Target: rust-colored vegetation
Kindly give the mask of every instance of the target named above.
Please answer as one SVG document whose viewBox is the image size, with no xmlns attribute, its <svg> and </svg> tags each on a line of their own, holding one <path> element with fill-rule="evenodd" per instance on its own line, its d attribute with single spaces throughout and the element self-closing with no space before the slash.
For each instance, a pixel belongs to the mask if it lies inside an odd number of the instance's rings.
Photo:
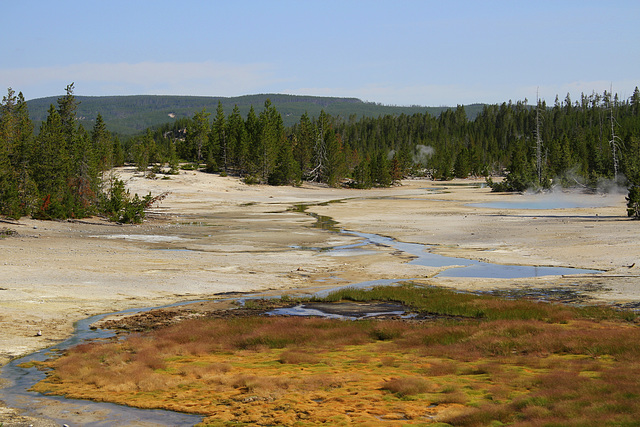
<svg viewBox="0 0 640 427">
<path fill-rule="evenodd" d="M 400 301 L 417 311 L 457 316 L 430 321 L 383 320 L 343 321 L 312 318 L 262 317 L 196 319 L 111 342 L 82 344 L 52 362 L 48 378 L 36 386 L 37 390 L 79 398 L 108 401 L 147 408 L 160 408 L 204 414 L 208 425 L 316 425 L 320 424 L 407 425 L 437 424 L 462 426 L 507 425 L 537 426 L 548 425 L 600 426 L 605 425 L 637 425 L 640 415 L 640 330 L 633 322 L 633 314 L 602 308 L 579 308 L 528 301 L 511 301 L 406 285 L 340 295 L 340 299 Z"/>
</svg>

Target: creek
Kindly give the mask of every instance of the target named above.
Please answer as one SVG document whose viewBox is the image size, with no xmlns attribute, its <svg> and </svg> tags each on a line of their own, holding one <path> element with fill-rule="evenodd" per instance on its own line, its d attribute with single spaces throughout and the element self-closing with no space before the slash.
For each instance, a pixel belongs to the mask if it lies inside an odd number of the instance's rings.
<svg viewBox="0 0 640 427">
<path fill-rule="evenodd" d="M 484 278 L 507 279 L 578 274 L 593 274 L 602 273 L 602 271 L 567 267 L 537 266 L 496 264 L 462 258 L 445 256 L 429 252 L 430 246 L 421 244 L 399 242 L 391 238 L 373 234 L 348 231 L 347 233 L 355 235 L 365 239 L 363 245 L 371 244 L 391 247 L 415 257 L 409 264 L 433 267 L 450 267 L 437 274 L 435 277 L 466 278 Z"/>
<path fill-rule="evenodd" d="M 203 416 L 162 410 L 141 409 L 109 403 L 70 399 L 59 396 L 51 396 L 28 391 L 32 386 L 46 377 L 46 373 L 39 370 L 34 367 L 24 368 L 19 365 L 47 360 L 54 354 L 88 340 L 105 339 L 115 335 L 111 331 L 91 328 L 92 324 L 112 314 L 134 314 L 153 309 L 151 308 L 125 310 L 118 313 L 101 314 L 78 321 L 75 326 L 73 335 L 63 342 L 21 358 L 13 360 L 2 368 L 0 378 L 8 381 L 10 386 L 0 389 L 0 398 L 7 406 L 24 410 L 24 415 L 44 418 L 72 426 L 80 425 L 89 427 L 100 426 L 142 426 L 146 427 L 157 426 L 192 426 L 202 421 Z M 178 303 L 166 307 L 180 305 L 188 303 Z"/>
</svg>

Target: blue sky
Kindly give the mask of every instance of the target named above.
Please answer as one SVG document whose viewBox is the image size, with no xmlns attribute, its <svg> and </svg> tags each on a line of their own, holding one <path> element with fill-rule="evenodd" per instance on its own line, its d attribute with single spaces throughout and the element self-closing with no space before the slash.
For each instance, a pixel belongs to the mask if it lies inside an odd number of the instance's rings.
<svg viewBox="0 0 640 427">
<path fill-rule="evenodd" d="M 146 0 L 72 1 L 0 0 L 3 21 L 0 42 L 0 85 L 22 91 L 26 99 L 63 94 L 65 86 L 74 81 L 76 95 L 133 95 L 137 94 L 219 96 L 234 96 L 263 93 L 353 97 L 389 105 L 452 106 L 477 102 L 495 103 L 527 99 L 534 104 L 537 92 L 549 103 L 570 93 L 572 99 L 611 88 L 626 99 L 640 83 L 640 0 L 594 1 L 466 1 L 356 0 L 182 1 Z"/>
</svg>

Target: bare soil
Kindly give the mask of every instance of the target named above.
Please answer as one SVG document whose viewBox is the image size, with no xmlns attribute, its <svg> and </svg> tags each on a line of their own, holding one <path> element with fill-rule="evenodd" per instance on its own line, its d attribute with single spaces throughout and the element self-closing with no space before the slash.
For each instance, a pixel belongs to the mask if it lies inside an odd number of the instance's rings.
<svg viewBox="0 0 640 427">
<path fill-rule="evenodd" d="M 222 298 L 226 292 L 284 292 L 300 288 L 312 292 L 324 288 L 375 279 L 421 278 L 421 282 L 467 290 L 485 290 L 521 288 L 551 289 L 566 288 L 585 294 L 591 302 L 634 306 L 640 302 L 639 224 L 626 218 L 624 195 L 590 195 L 594 207 L 541 210 L 483 208 L 470 205 L 477 202 L 521 200 L 522 195 L 492 193 L 478 180 L 443 182 L 408 180 L 396 187 L 370 190 L 336 189 L 318 185 L 295 187 L 248 186 L 237 179 L 187 170 L 169 179 L 147 179 L 129 167 L 116 170 L 133 194 L 167 194 L 166 198 L 152 209 L 143 225 L 116 225 L 98 217 L 79 221 L 47 222 L 26 219 L 2 222 L 1 226 L 15 232 L 0 236 L 0 366 L 9 360 L 49 346 L 71 335 L 74 321 L 93 315 L 136 307 L 157 306 L 181 301 Z M 341 229 L 386 235 L 402 241 L 429 244 L 436 253 L 497 263 L 574 267 L 605 270 L 602 275 L 554 276 L 526 279 L 469 279 L 433 278 L 441 269 L 407 264 L 409 257 L 388 247 L 372 246 L 373 254 L 356 256 L 332 255 L 316 250 L 358 242 L 359 238 L 314 227 L 316 220 L 307 214 L 290 210 L 296 204 L 309 204 L 308 211 L 332 217 Z M 8 425 L 20 425 L 9 408 L 0 408 L 0 421 Z"/>
</svg>

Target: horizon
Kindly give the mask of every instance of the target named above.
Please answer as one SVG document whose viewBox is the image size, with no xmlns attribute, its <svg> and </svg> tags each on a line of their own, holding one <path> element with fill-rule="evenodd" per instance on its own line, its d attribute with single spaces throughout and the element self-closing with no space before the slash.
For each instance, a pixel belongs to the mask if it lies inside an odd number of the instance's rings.
<svg viewBox="0 0 640 427">
<path fill-rule="evenodd" d="M 340 2 L 336 0 L 297 2 L 289 0 L 268 3 L 252 0 L 232 4 L 192 0 L 176 4 L 166 0 L 114 1 L 107 3 L 64 0 L 57 2 L 7 2 L 4 16 L 18 18 L 5 21 L 5 33 L 21 35 L 0 40 L 4 56 L 0 69 L 0 82 L 31 100 L 62 95 L 67 84 L 74 82 L 77 96 L 124 96 L 151 95 L 231 97 L 270 93 L 303 96 L 344 97 L 390 106 L 447 106 L 525 101 L 535 103 L 536 96 L 550 104 L 569 95 L 571 99 L 611 90 L 625 100 L 640 83 L 640 47 L 631 41 L 640 40 L 640 1 L 623 0 L 606 5 L 594 0 L 575 2 L 540 1 L 533 4 L 503 0 L 442 2 L 413 0 L 394 2 L 389 0 Z"/>
<path fill-rule="evenodd" d="M 329 96 L 302 94 L 280 93 L 256 93 L 233 96 L 201 95 L 191 95 L 177 94 L 173 95 L 167 94 L 136 94 L 102 95 L 85 95 L 74 93 L 75 97 L 93 98 L 120 97 L 156 96 L 159 97 L 182 97 L 205 98 L 215 98 L 230 99 L 246 97 L 275 95 L 282 96 L 289 96 L 305 98 L 307 97 L 316 98 L 354 99 L 364 103 L 381 105 L 387 107 L 397 107 L 402 108 L 419 107 L 432 108 L 455 107 L 458 105 L 484 105 L 489 103 L 483 102 L 475 102 L 467 104 L 447 105 L 403 105 L 385 104 L 372 101 L 366 101 L 356 97 L 340 96 Z M 42 99 L 53 98 L 58 98 L 64 96 L 64 91 L 59 94 L 46 96 L 35 98 L 25 98 L 26 102 Z"/>
<path fill-rule="evenodd" d="M 363 103 L 380 105 L 386 107 L 411 108 L 421 107 L 428 108 L 454 108 L 458 106 L 487 105 L 500 105 L 504 103 L 516 103 L 526 100 L 515 100 L 511 99 L 493 103 L 485 102 L 473 102 L 465 104 L 447 105 L 400 105 L 379 103 L 374 101 L 366 101 L 356 97 L 338 96 L 327 96 L 303 94 L 279 93 L 257 93 L 232 96 L 202 95 L 182 95 L 178 94 L 174 95 L 164 94 L 132 94 L 110 95 L 83 95 L 74 93 L 75 97 L 93 98 L 120 97 L 156 96 L 159 97 L 182 97 L 205 98 L 217 98 L 228 99 L 257 96 L 266 95 L 272 95 L 302 97 L 323 98 L 348 99 L 354 99 Z M 56 95 L 51 95 L 35 98 L 24 98 L 26 102 L 42 99 L 63 97 L 64 93 Z M 614 90 L 612 93 L 619 96 L 621 102 L 629 99 L 633 93 L 633 89 L 628 96 L 622 96 Z M 526 105 L 535 106 L 536 104 L 527 99 Z M 602 94 L 601 93 L 593 91 L 588 93 L 581 92 L 588 96 L 594 93 Z M 575 104 L 579 97 L 571 98 L 572 102 Z M 548 108 L 551 104 L 541 98 L 540 100 L 545 102 Z M 556 95 L 561 103 L 565 100 L 559 97 L 559 94 Z"/>
</svg>

